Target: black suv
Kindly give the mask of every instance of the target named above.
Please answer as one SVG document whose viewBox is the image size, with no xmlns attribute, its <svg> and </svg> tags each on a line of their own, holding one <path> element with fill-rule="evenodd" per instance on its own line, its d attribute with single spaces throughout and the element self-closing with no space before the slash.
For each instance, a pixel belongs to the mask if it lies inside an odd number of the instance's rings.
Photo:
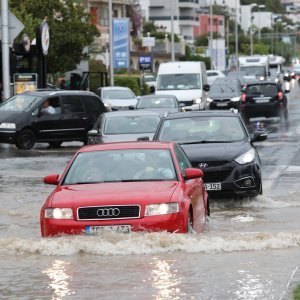
<svg viewBox="0 0 300 300">
<path fill-rule="evenodd" d="M 42 91 L 28 92 L 11 97 L 0 105 L 0 143 L 7 143 L 14 144 L 21 149 L 30 149 L 34 146 L 35 142 L 47 142 L 53 147 L 59 147 L 63 141 L 82 141 L 86 143 L 87 139 L 87 132 L 93 127 L 94 123 L 99 115 L 107 111 L 101 99 L 94 93 L 83 91 L 49 91 L 44 90 Z M 45 113 L 44 107 L 46 102 L 51 105 L 51 113 Z"/>
<path fill-rule="evenodd" d="M 163 141 L 175 141 L 181 145 L 191 162 L 193 166 L 202 169 L 204 175 L 203 179 L 206 189 L 211 197 L 236 197 L 255 196 L 262 193 L 262 185 L 261 164 L 258 152 L 252 142 L 265 140 L 268 137 L 264 131 L 254 132 L 251 137 L 239 114 L 233 110 L 228 111 L 211 111 L 174 113 L 164 118 L 159 127 L 154 137 L 154 140 Z"/>
<path fill-rule="evenodd" d="M 281 121 L 287 120 L 288 114 L 287 103 L 287 99 L 285 93 L 289 92 L 288 90 L 284 91 L 282 89 L 279 85 L 273 82 L 267 81 L 248 83 L 244 90 L 241 98 L 241 102 L 239 108 L 241 114 L 245 122 L 248 123 L 250 118 L 259 117 L 279 117 Z"/>
</svg>

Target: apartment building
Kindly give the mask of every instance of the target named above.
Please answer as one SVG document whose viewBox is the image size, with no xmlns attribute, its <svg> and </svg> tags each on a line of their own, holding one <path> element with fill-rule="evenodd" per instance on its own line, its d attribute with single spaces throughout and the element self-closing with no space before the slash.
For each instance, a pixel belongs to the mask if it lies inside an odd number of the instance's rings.
<svg viewBox="0 0 300 300">
<path fill-rule="evenodd" d="M 149 20 L 155 22 L 159 26 L 165 27 L 167 32 L 171 32 L 171 9 L 173 4 L 174 20 L 174 32 L 189 42 L 194 42 L 194 27 L 199 25 L 199 17 L 197 11 L 200 7 L 199 0 L 164 0 L 166 1 L 158 0 L 150 0 L 149 11 Z"/>
<path fill-rule="evenodd" d="M 194 27 L 194 35 L 195 37 L 203 35 L 208 35 L 210 32 L 210 15 L 199 15 L 199 21 L 198 26 Z M 214 33 L 218 33 L 220 37 L 225 37 L 225 17 L 222 15 L 213 15 L 212 18 L 212 32 Z"/>
</svg>

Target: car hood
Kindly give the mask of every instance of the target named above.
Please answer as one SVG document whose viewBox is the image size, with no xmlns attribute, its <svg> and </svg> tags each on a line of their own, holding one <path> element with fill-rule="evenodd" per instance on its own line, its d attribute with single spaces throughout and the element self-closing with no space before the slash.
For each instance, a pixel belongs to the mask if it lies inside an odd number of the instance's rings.
<svg viewBox="0 0 300 300">
<path fill-rule="evenodd" d="M 136 106 L 137 102 L 137 99 L 104 99 L 103 101 L 109 104 L 110 106 L 121 107 Z"/>
<path fill-rule="evenodd" d="M 173 94 L 176 95 L 177 99 L 180 101 L 189 101 L 197 99 L 202 97 L 202 90 L 200 89 L 193 89 L 189 90 L 158 90 L 154 93 L 157 95 L 169 94 Z"/>
<path fill-rule="evenodd" d="M 187 155 L 192 162 L 201 161 L 205 162 L 208 161 L 217 161 L 222 160 L 231 161 L 235 159 L 252 148 L 248 141 L 242 141 L 244 142 L 223 143 L 193 144 L 181 145 Z"/>
<path fill-rule="evenodd" d="M 212 92 L 208 93 L 208 97 L 211 98 L 230 98 L 237 97 L 240 95 L 237 93 L 232 93 L 228 92 L 220 93 L 215 92 L 217 93 L 210 93 Z"/>
<path fill-rule="evenodd" d="M 163 116 L 164 114 L 169 112 L 170 113 L 179 112 L 179 109 L 177 108 L 140 108 L 136 110 L 142 110 L 153 111 Z"/>
<path fill-rule="evenodd" d="M 137 141 L 138 138 L 143 137 L 149 137 L 149 140 L 153 140 L 154 133 L 141 133 L 137 134 L 123 134 L 109 135 L 105 135 L 101 137 L 101 139 L 102 143 L 117 142 L 133 141 Z"/>
<path fill-rule="evenodd" d="M 26 114 L 23 112 L 8 111 L 4 111 L 0 110 L 0 123 L 6 122 L 10 123 L 14 123 L 15 122 L 19 119 L 21 115 Z"/>
<path fill-rule="evenodd" d="M 52 200 L 50 205 L 53 207 L 76 207 L 89 206 L 106 205 L 129 204 L 137 204 L 154 203 L 169 202 L 179 183 L 176 181 L 159 181 L 153 182 L 149 181 L 147 182 L 122 182 L 92 184 L 70 185 L 57 187 L 56 191 L 53 195 Z"/>
</svg>

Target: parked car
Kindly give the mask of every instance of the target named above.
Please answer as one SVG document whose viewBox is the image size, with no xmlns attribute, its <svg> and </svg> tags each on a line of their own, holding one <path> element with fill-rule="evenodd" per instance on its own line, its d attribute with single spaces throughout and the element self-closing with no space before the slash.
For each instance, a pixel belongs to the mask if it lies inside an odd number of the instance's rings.
<svg viewBox="0 0 300 300">
<path fill-rule="evenodd" d="M 222 72 L 218 70 L 208 70 L 206 71 L 208 83 L 209 85 L 213 84 L 216 79 L 219 78 L 223 78 L 227 76 Z"/>
<path fill-rule="evenodd" d="M 142 96 L 139 100 L 136 107 L 137 110 L 142 110 L 140 109 L 154 111 L 162 115 L 163 115 L 168 112 L 172 113 L 182 111 L 184 104 L 180 104 L 176 97 L 172 95 L 148 95 L 146 96 Z"/>
<path fill-rule="evenodd" d="M 44 183 L 56 185 L 55 189 L 47 199 L 40 211 L 40 221 L 41 233 L 43 237 L 55 236 L 64 234 L 81 235 L 99 234 L 109 231 L 124 233 L 129 233 L 135 231 L 165 231 L 177 233 L 200 232 L 204 230 L 207 215 L 209 211 L 207 194 L 203 186 L 202 179 L 203 172 L 199 169 L 193 168 L 182 149 L 176 143 L 134 142 L 132 143 L 115 143 L 83 147 L 76 153 L 67 166 L 62 176 L 57 174 L 49 175 L 44 178 Z"/>
<path fill-rule="evenodd" d="M 273 82 L 267 81 L 259 81 L 247 85 L 243 93 L 241 98 L 240 111 L 243 118 L 246 123 L 248 123 L 250 118 L 259 117 L 279 117 L 281 121 L 287 120 L 288 116 L 287 98 L 285 94 L 289 92 L 289 90 L 283 91 L 281 87 L 277 84 Z"/>
<path fill-rule="evenodd" d="M 152 140 L 157 128 L 160 121 L 161 121 L 161 117 L 157 112 L 149 111 L 136 110 L 134 111 L 123 111 L 109 112 L 105 113 L 99 117 L 94 126 L 92 130 L 88 132 L 88 144 L 95 144 L 112 142 L 135 141 L 139 138 L 143 138 L 147 137 L 147 139 Z"/>
<path fill-rule="evenodd" d="M 30 149 L 34 146 L 36 142 L 47 142 L 53 147 L 58 147 L 65 141 L 81 141 L 86 143 L 87 139 L 87 132 L 91 130 L 98 116 L 107 110 L 99 97 L 93 93 L 84 91 L 63 91 L 46 90 L 42 91 L 28 92 L 13 96 L 0 105 L 0 143 L 5 143 L 14 144 L 20 149 Z M 43 111 L 43 107 L 46 103 L 50 105 L 51 109 L 49 114 Z"/>
<path fill-rule="evenodd" d="M 265 132 L 261 131 L 254 132 L 251 137 L 239 114 L 233 110 L 223 111 L 216 111 L 190 112 L 171 114 L 163 119 L 154 137 L 155 141 L 174 141 L 180 144 L 187 155 L 193 166 L 202 169 L 204 175 L 203 179 L 206 189 L 210 196 L 219 198 L 236 197 L 252 197 L 262 194 L 262 184 L 261 163 L 258 152 L 253 144 L 255 142 L 265 140 L 267 136 Z"/>
<path fill-rule="evenodd" d="M 241 85 L 239 79 L 228 79 L 224 80 L 218 79 L 211 85 L 207 100 L 209 109 L 228 109 L 233 108 L 238 109 L 239 107 L 241 94 L 240 87 Z"/>
<path fill-rule="evenodd" d="M 105 106 L 109 108 L 114 111 L 117 110 L 128 110 L 130 106 L 136 106 L 138 99 L 138 98 L 131 89 L 130 89 L 126 87 L 120 87 L 114 86 L 112 87 L 102 87 L 97 90 L 97 92 L 103 102 L 104 102 Z"/>
</svg>

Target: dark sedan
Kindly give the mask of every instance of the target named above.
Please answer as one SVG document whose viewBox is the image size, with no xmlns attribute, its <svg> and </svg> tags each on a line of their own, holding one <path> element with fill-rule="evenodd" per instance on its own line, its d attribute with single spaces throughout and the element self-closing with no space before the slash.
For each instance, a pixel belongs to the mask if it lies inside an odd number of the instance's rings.
<svg viewBox="0 0 300 300">
<path fill-rule="evenodd" d="M 97 120 L 92 130 L 88 132 L 88 144 L 95 144 L 113 142 L 135 141 L 139 138 L 146 138 L 152 140 L 158 126 L 161 120 L 161 116 L 157 113 L 152 111 L 139 111 L 136 110 L 132 111 L 118 111 L 105 113 L 100 117 Z"/>
<path fill-rule="evenodd" d="M 142 96 L 139 100 L 136 107 L 137 110 L 144 109 L 154 111 L 162 115 L 163 115 L 168 112 L 170 113 L 183 111 L 181 107 L 185 105 L 180 105 L 179 101 L 177 100 L 176 96 L 172 95 L 148 95 L 146 96 Z"/>
<path fill-rule="evenodd" d="M 171 114 L 168 117 L 164 118 L 155 135 L 153 140 L 162 141 L 174 141 L 180 144 L 187 155 L 193 166 L 202 169 L 204 174 L 203 179 L 206 189 L 211 197 L 243 197 L 247 196 L 251 197 L 262 194 L 262 185 L 261 162 L 257 151 L 253 144 L 254 141 L 261 141 L 266 139 L 267 135 L 262 131 L 255 132 L 250 136 L 240 116 L 232 110 L 227 111 L 214 111 L 190 112 Z"/>
</svg>

